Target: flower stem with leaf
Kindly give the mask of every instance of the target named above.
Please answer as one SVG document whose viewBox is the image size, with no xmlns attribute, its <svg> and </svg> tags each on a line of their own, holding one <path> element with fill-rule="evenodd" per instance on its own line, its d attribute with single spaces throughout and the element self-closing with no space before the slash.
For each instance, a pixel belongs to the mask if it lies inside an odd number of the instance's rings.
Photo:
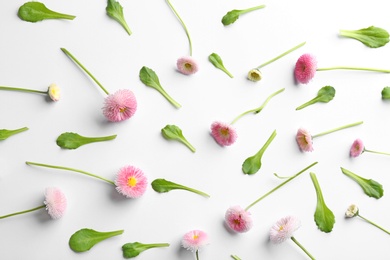
<svg viewBox="0 0 390 260">
<path fill-rule="evenodd" d="M 9 138 L 9 137 L 14 135 L 28 130 L 30 128 L 25 127 L 21 128 L 12 130 L 4 129 L 0 129 L 0 141 Z"/>
<path fill-rule="evenodd" d="M 154 248 L 168 247 L 171 245 L 168 243 L 161 243 L 145 244 L 137 242 L 132 242 L 134 243 L 127 243 L 122 246 L 123 256 L 125 258 L 132 258 L 137 256 L 144 251 L 149 249 Z"/>
<path fill-rule="evenodd" d="M 133 34 L 132 33 L 125 19 L 123 12 L 123 8 L 120 4 L 120 3 L 114 0 L 108 0 L 107 3 L 106 12 L 108 16 L 114 19 L 121 24 L 128 34 L 129 35 Z"/>
<path fill-rule="evenodd" d="M 197 194 L 206 197 L 211 197 L 208 194 L 198 190 L 179 184 L 163 179 L 155 179 L 151 184 L 152 188 L 157 192 L 162 193 L 170 192 L 169 191 L 177 189 L 186 190 Z"/>
<path fill-rule="evenodd" d="M 224 26 L 230 25 L 231 24 L 235 22 L 240 16 L 241 15 L 254 11 L 260 9 L 265 8 L 265 5 L 260 5 L 258 6 L 257 6 L 241 10 L 232 10 L 226 13 L 223 17 L 221 21 Z"/>
</svg>

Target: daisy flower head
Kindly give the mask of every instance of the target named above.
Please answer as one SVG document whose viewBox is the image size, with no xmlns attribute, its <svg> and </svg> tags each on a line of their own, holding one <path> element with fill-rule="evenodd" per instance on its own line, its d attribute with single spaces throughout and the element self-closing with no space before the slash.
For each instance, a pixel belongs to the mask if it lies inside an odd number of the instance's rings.
<svg viewBox="0 0 390 260">
<path fill-rule="evenodd" d="M 183 249 L 184 248 L 193 252 L 196 252 L 202 248 L 209 243 L 209 238 L 207 233 L 203 231 L 199 230 L 194 230 L 187 232 L 183 237 L 181 242 L 182 242 Z"/>
<path fill-rule="evenodd" d="M 357 216 L 359 212 L 359 208 L 356 205 L 352 204 L 347 208 L 347 209 L 345 213 L 345 215 L 347 218 L 351 218 Z"/>
<path fill-rule="evenodd" d="M 316 57 L 312 55 L 307 53 L 300 56 L 295 65 L 294 74 L 296 79 L 299 83 L 306 84 L 311 81 L 315 74 L 317 69 L 317 62 Z"/>
<path fill-rule="evenodd" d="M 117 90 L 114 94 L 109 94 L 106 98 L 104 104 L 103 110 L 103 114 L 109 121 L 113 122 L 117 122 L 125 120 L 131 118 L 137 110 L 137 102 L 135 96 L 133 92 L 127 89 Z"/>
<path fill-rule="evenodd" d="M 222 146 L 229 146 L 233 144 L 236 140 L 237 139 L 237 135 L 236 131 L 233 127 L 233 126 L 228 124 L 216 121 L 217 122 L 212 123 L 211 128 L 211 134 L 217 143 L 221 145 Z"/>
<path fill-rule="evenodd" d="M 48 88 L 48 94 L 51 99 L 51 100 L 56 101 L 60 100 L 60 89 L 57 84 L 52 83 Z"/>
<path fill-rule="evenodd" d="M 53 187 L 47 187 L 45 191 L 45 197 L 44 204 L 46 205 L 46 209 L 51 218 L 56 219 L 57 219 L 61 218 L 64 214 L 66 210 L 67 206 L 67 200 L 64 194 L 60 189 Z"/>
<path fill-rule="evenodd" d="M 142 170 L 133 166 L 123 166 L 119 171 L 117 175 L 115 180 L 116 190 L 123 195 L 129 198 L 138 198 L 142 196 L 146 190 L 148 183 L 147 179 Z"/>
<path fill-rule="evenodd" d="M 262 78 L 262 74 L 260 70 L 256 68 L 251 70 L 248 73 L 247 78 L 251 81 L 252 81 L 256 82 L 261 80 Z"/>
<path fill-rule="evenodd" d="M 288 216 L 283 218 L 278 221 L 271 227 L 270 232 L 270 241 L 276 244 L 279 244 L 283 242 L 292 237 L 294 232 L 300 227 L 300 220 L 295 217 L 291 216 Z"/>
<path fill-rule="evenodd" d="M 199 68 L 198 64 L 195 59 L 190 56 L 186 56 L 179 58 L 177 61 L 177 67 L 178 71 L 185 75 L 189 75 L 194 74 L 199 70 Z"/>
<path fill-rule="evenodd" d="M 239 233 L 243 233 L 249 231 L 252 227 L 253 223 L 252 218 L 250 212 L 247 211 L 243 209 L 239 206 L 232 206 L 226 211 L 225 216 L 225 221 L 229 228 L 234 231 Z"/>
<path fill-rule="evenodd" d="M 360 139 L 356 139 L 353 143 L 350 149 L 350 156 L 356 158 L 354 157 L 358 157 L 362 153 L 364 149 L 364 145 L 362 140 Z"/>
<path fill-rule="evenodd" d="M 301 128 L 299 128 L 296 135 L 296 140 L 301 151 L 308 152 L 312 152 L 313 150 L 313 142 L 312 137 L 309 132 L 305 129 Z"/>
</svg>

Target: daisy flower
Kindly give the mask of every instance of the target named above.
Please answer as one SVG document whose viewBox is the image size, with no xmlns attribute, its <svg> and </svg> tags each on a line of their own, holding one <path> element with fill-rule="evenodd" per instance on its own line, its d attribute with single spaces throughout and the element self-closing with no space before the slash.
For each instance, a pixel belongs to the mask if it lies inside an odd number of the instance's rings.
<svg viewBox="0 0 390 260">
<path fill-rule="evenodd" d="M 345 217 L 348 218 L 359 217 L 367 222 L 372 225 L 378 228 L 388 234 L 390 234 L 390 231 L 387 230 L 377 224 L 366 218 L 361 215 L 360 216 L 359 209 L 356 205 L 352 204 L 347 209 L 345 213 Z"/>
<path fill-rule="evenodd" d="M 362 140 L 360 139 L 356 139 L 353 143 L 350 149 L 350 156 L 355 158 L 362 154 L 364 152 L 369 152 L 373 153 L 386 155 L 390 155 L 390 153 L 388 153 L 376 151 L 366 149 L 364 145 Z"/>
<path fill-rule="evenodd" d="M 260 81 L 262 78 L 262 74 L 260 70 L 260 69 L 269 64 L 279 59 L 297 49 L 303 46 L 306 42 L 303 42 L 281 54 L 270 60 L 260 65 L 255 68 L 251 69 L 248 73 L 247 78 L 251 81 L 255 81 L 253 82 Z"/>
<path fill-rule="evenodd" d="M 275 244 L 280 244 L 284 242 L 289 239 L 290 239 L 302 249 L 311 259 L 316 259 L 296 240 L 293 236 L 294 232 L 300 227 L 300 220 L 295 217 L 291 216 L 287 216 L 279 220 L 271 227 L 270 232 L 270 241 Z"/>
<path fill-rule="evenodd" d="M 363 122 L 364 121 L 361 121 L 354 123 L 335 128 L 315 135 L 311 135 L 308 130 L 307 130 L 303 128 L 299 128 L 296 135 L 296 140 L 299 147 L 301 151 L 306 152 L 310 152 L 314 150 L 313 145 L 313 138 L 325 135 L 334 132 L 347 128 L 362 124 Z"/>
<path fill-rule="evenodd" d="M 35 93 L 42 94 L 46 94 L 52 101 L 56 101 L 60 100 L 60 89 L 56 84 L 52 83 L 52 85 L 51 83 L 46 91 L 37 90 L 33 89 L 21 88 L 16 87 L 0 86 L 0 90 L 17 91 L 22 92 Z"/>
<path fill-rule="evenodd" d="M 142 170 L 138 169 L 137 167 L 131 166 L 125 166 L 120 169 L 117 174 L 114 182 L 110 180 L 94 174 L 78 169 L 61 166 L 52 165 L 33 162 L 26 161 L 26 164 L 44 167 L 64 170 L 76 172 L 92 177 L 102 180 L 110 184 L 115 186 L 117 191 L 121 194 L 128 198 L 138 198 L 142 196 L 146 190 L 147 186 L 147 179 Z"/>
<path fill-rule="evenodd" d="M 45 199 L 42 205 L 28 210 L 16 212 L 11 214 L 0 216 L 0 220 L 1 219 L 26 213 L 45 208 L 52 219 L 58 219 L 62 217 L 64 215 L 67 208 L 67 200 L 64 194 L 60 189 L 53 187 L 48 187 L 45 191 Z"/>
<path fill-rule="evenodd" d="M 194 230 L 187 232 L 183 237 L 181 243 L 183 247 L 184 248 L 191 251 L 192 252 L 196 253 L 196 259 L 199 260 L 199 253 L 198 253 L 203 247 L 209 243 L 209 240 L 208 235 L 206 232 L 199 230 Z"/>
<path fill-rule="evenodd" d="M 239 115 L 229 124 L 228 124 L 218 121 L 213 122 L 211 126 L 211 134 L 215 141 L 222 146 L 227 146 L 231 145 L 235 142 L 237 138 L 237 134 L 235 129 L 232 125 L 238 121 L 241 117 L 250 113 L 257 114 L 261 112 L 266 105 L 271 99 L 271 98 L 284 91 L 285 89 L 283 88 L 271 94 L 264 102 L 261 106 L 244 112 Z"/>
<path fill-rule="evenodd" d="M 181 57 L 177 60 L 177 67 L 178 71 L 185 75 L 189 75 L 194 74 L 199 70 L 198 64 L 195 59 L 192 58 L 192 41 L 188 30 L 184 22 L 169 0 L 166 0 L 169 6 L 179 20 L 185 32 L 188 39 L 189 45 L 189 56 L 185 56 Z"/>
<path fill-rule="evenodd" d="M 127 89 L 119 90 L 113 94 L 110 94 L 98 80 L 65 48 L 60 49 L 79 66 L 83 71 L 89 75 L 100 88 L 104 91 L 107 96 L 104 103 L 103 109 L 103 114 L 106 118 L 108 120 L 112 122 L 117 122 L 126 120 L 132 117 L 135 113 L 137 109 L 137 103 L 136 98 L 134 94 L 131 90 Z"/>
<path fill-rule="evenodd" d="M 294 71 L 295 78 L 298 83 L 306 84 L 310 82 L 314 78 L 316 71 L 337 70 L 353 70 L 370 71 L 377 72 L 390 73 L 390 70 L 380 69 L 374 68 L 358 67 L 340 66 L 321 68 L 317 68 L 317 61 L 315 56 L 311 54 L 307 53 L 300 56 L 296 63 Z"/>
<path fill-rule="evenodd" d="M 249 209 L 255 205 L 260 201 L 292 180 L 313 166 L 317 164 L 317 162 L 314 162 L 294 175 L 290 177 L 286 180 L 256 200 L 244 209 L 239 206 L 233 206 L 228 209 L 225 214 L 225 222 L 228 227 L 233 231 L 239 233 L 243 233 L 248 231 L 252 228 L 253 224 L 252 218 Z"/>
</svg>

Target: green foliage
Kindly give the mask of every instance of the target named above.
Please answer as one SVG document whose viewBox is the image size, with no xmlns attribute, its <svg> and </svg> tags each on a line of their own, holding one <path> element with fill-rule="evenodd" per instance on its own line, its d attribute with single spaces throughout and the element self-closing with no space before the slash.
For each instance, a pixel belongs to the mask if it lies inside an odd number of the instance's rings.
<svg viewBox="0 0 390 260">
<path fill-rule="evenodd" d="M 32 22 L 36 22 L 41 21 L 47 19 L 64 19 L 73 20 L 76 16 L 65 14 L 59 13 L 51 10 L 47 8 L 44 4 L 39 2 L 31 1 L 32 2 L 27 2 L 21 6 L 18 10 L 18 14 L 19 18 L 25 21 Z"/>
<path fill-rule="evenodd" d="M 386 99 L 384 100 L 390 99 L 390 87 L 384 87 L 381 93 L 382 97 L 382 99 Z"/>
<path fill-rule="evenodd" d="M 161 128 L 161 132 L 163 136 L 163 137 L 169 140 L 176 140 L 183 143 L 184 144 L 193 152 L 197 151 L 196 150 L 187 140 L 184 136 L 181 129 L 178 126 L 174 125 L 166 125 L 162 130 Z"/>
<path fill-rule="evenodd" d="M 85 137 L 80 135 L 76 133 L 68 132 L 64 132 L 66 133 L 62 133 L 57 139 L 56 142 L 59 147 L 66 149 L 76 149 L 83 145 L 91 143 L 96 142 L 106 141 L 115 139 L 117 135 L 114 135 L 102 137 Z"/>
<path fill-rule="evenodd" d="M 364 192 L 364 193 L 370 197 L 374 197 L 374 198 L 378 199 L 382 197 L 384 192 L 383 187 L 381 184 L 371 179 L 365 179 L 342 167 L 341 166 L 341 171 L 346 175 L 355 181 L 360 185 Z"/>
<path fill-rule="evenodd" d="M 258 6 L 242 10 L 233 10 L 226 13 L 221 20 L 222 24 L 226 26 L 231 24 L 235 22 L 239 17 L 241 15 L 255 10 L 260 9 L 265 7 L 265 5 L 262 5 Z"/>
<path fill-rule="evenodd" d="M 214 53 L 211 53 L 208 58 L 211 63 L 217 68 L 223 71 L 231 78 L 233 78 L 233 76 L 225 67 L 222 60 L 218 54 Z"/>
<path fill-rule="evenodd" d="M 108 16 L 119 22 L 129 35 L 133 34 L 132 33 L 124 17 L 123 10 L 123 8 L 120 4 L 120 3 L 114 0 L 108 0 L 107 3 L 106 12 Z"/>
<path fill-rule="evenodd" d="M 371 26 L 369 27 L 357 30 L 340 30 L 340 35 L 346 37 L 352 38 L 357 40 L 361 42 L 365 45 L 371 48 L 376 48 L 381 47 L 385 45 L 389 42 L 389 33 L 384 29 L 377 27 Z"/>
<path fill-rule="evenodd" d="M 333 99 L 335 95 L 335 89 L 331 86 L 323 86 L 318 92 L 316 97 L 309 101 L 296 108 L 296 110 L 299 110 L 304 108 L 310 105 L 314 104 L 318 102 L 327 103 Z"/>
<path fill-rule="evenodd" d="M 76 252 L 84 252 L 90 250 L 93 246 L 102 241 L 109 238 L 122 234 L 125 230 L 121 230 L 106 232 L 101 232 L 90 229 L 84 228 L 76 232 L 70 237 L 69 241 L 69 245 L 72 250 Z"/>
<path fill-rule="evenodd" d="M 0 129 L 0 141 L 9 138 L 9 137 L 24 131 L 28 130 L 27 126 L 22 128 L 13 130 L 4 129 Z"/>
<path fill-rule="evenodd" d="M 135 242 L 131 243 L 127 243 L 122 246 L 123 256 L 125 258 L 132 258 L 137 256 L 144 251 L 152 248 L 163 247 L 168 247 L 169 245 L 168 243 L 148 244 L 143 244 L 138 242 Z"/>
<path fill-rule="evenodd" d="M 165 193 L 170 191 L 173 190 L 178 189 L 185 190 L 201 195 L 201 196 L 210 197 L 209 195 L 205 193 L 195 189 L 184 186 L 180 184 L 175 183 L 164 179 L 155 179 L 151 184 L 153 189 L 157 192 L 161 193 Z"/>
</svg>

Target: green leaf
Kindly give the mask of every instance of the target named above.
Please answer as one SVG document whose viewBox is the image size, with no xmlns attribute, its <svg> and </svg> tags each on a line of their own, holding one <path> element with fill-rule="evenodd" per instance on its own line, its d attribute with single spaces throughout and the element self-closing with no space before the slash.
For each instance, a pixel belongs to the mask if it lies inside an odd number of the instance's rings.
<svg viewBox="0 0 390 260">
<path fill-rule="evenodd" d="M 384 29 L 377 27 L 371 26 L 366 28 L 357 30 L 340 30 L 340 35 L 346 37 L 352 38 L 357 40 L 361 42 L 367 46 L 372 48 L 376 48 L 381 47 L 385 45 L 389 42 L 389 33 Z"/>
<path fill-rule="evenodd" d="M 125 231 L 124 230 L 120 230 L 107 232 L 102 232 L 96 231 L 92 229 L 88 229 L 84 228 L 76 232 L 70 237 L 69 241 L 69 245 L 72 250 L 76 252 L 84 252 L 90 250 L 93 246 L 102 241 L 111 237 L 116 236 L 121 234 Z"/>
<path fill-rule="evenodd" d="M 333 227 L 335 223 L 335 217 L 333 213 L 327 206 L 324 200 L 322 192 L 316 176 L 315 174 L 311 172 L 310 175 L 316 191 L 317 197 L 317 204 L 314 216 L 314 219 L 317 226 L 320 230 L 327 233 L 332 231 Z"/>
<path fill-rule="evenodd" d="M 108 0 L 107 3 L 106 11 L 108 16 L 119 22 L 129 35 L 133 34 L 132 33 L 124 17 L 123 11 L 123 7 L 120 4 L 120 3 L 114 0 Z"/>
<path fill-rule="evenodd" d="M 242 171 L 246 174 L 254 174 L 259 171 L 260 167 L 261 169 L 262 162 L 261 164 L 261 159 L 265 151 L 275 137 L 276 135 L 276 131 L 275 129 L 261 149 L 253 156 L 250 157 L 246 159 L 242 165 Z"/>
<path fill-rule="evenodd" d="M 164 138 L 172 140 L 176 140 L 183 143 L 184 144 L 193 152 L 197 151 L 196 150 L 187 140 L 182 133 L 182 131 L 178 126 L 174 125 L 166 125 L 161 131 Z"/>
<path fill-rule="evenodd" d="M 76 149 L 83 145 L 91 143 L 96 142 L 106 141 L 115 139 L 117 135 L 106 136 L 102 137 L 85 137 L 80 135 L 76 133 L 68 132 L 64 132 L 66 133 L 62 133 L 57 139 L 56 142 L 59 147 L 66 149 Z"/>
<path fill-rule="evenodd" d="M 360 185 L 364 192 L 364 193 L 370 197 L 374 197 L 374 198 L 378 199 L 382 197 L 384 192 L 383 187 L 381 184 L 371 179 L 366 179 L 359 176 L 346 169 L 341 167 L 342 172 L 349 177 L 355 181 Z"/>
<path fill-rule="evenodd" d="M 181 108 L 181 105 L 174 100 L 163 88 L 160 83 L 159 79 L 156 73 L 151 69 L 145 66 L 143 66 L 140 71 L 139 76 L 140 79 L 145 85 L 153 88 L 160 92 L 169 102 L 177 108 Z"/>
<path fill-rule="evenodd" d="M 217 68 L 221 70 L 227 74 L 230 78 L 233 78 L 233 76 L 225 67 L 222 60 L 218 54 L 214 53 L 213 53 L 209 55 L 209 61 Z"/>
<path fill-rule="evenodd" d="M 258 6 L 242 10 L 233 10 L 226 13 L 223 17 L 221 21 L 224 26 L 229 25 L 235 22 L 239 17 L 241 15 L 255 10 L 260 9 L 265 7 L 265 5 L 262 5 Z"/>
<path fill-rule="evenodd" d="M 125 258 L 132 258 L 137 256 L 144 251 L 149 249 L 152 248 L 163 247 L 167 247 L 171 244 L 166 243 L 148 244 L 144 244 L 137 242 L 133 242 L 135 243 L 127 243 L 122 246 L 123 256 Z"/>
<path fill-rule="evenodd" d="M 335 95 L 335 89 L 331 86 L 323 86 L 318 92 L 316 97 L 309 101 L 296 108 L 296 110 L 299 110 L 304 108 L 310 105 L 314 104 L 318 102 L 327 103 L 333 99 Z"/>
<path fill-rule="evenodd" d="M 170 192 L 169 191 L 177 189 L 185 190 L 201 195 L 206 197 L 210 197 L 209 195 L 205 193 L 195 189 L 184 186 L 180 184 L 175 183 L 164 179 L 155 179 L 151 184 L 152 188 L 157 192 L 162 193 Z"/>
<path fill-rule="evenodd" d="M 46 7 L 43 3 L 33 1 L 31 2 L 27 2 L 21 6 L 20 7 L 18 11 L 18 14 L 19 18 L 25 21 L 32 22 L 36 22 L 41 21 L 45 19 L 64 19 L 73 20 L 76 16 L 60 13 L 51 10 Z"/>
<path fill-rule="evenodd" d="M 24 131 L 28 130 L 27 126 L 22 128 L 13 130 L 4 129 L 0 129 L 0 141 L 9 138 L 9 137 Z"/>
<path fill-rule="evenodd" d="M 382 99 L 386 99 L 384 100 L 390 99 L 390 87 L 384 87 L 381 93 L 382 97 Z"/>
</svg>

